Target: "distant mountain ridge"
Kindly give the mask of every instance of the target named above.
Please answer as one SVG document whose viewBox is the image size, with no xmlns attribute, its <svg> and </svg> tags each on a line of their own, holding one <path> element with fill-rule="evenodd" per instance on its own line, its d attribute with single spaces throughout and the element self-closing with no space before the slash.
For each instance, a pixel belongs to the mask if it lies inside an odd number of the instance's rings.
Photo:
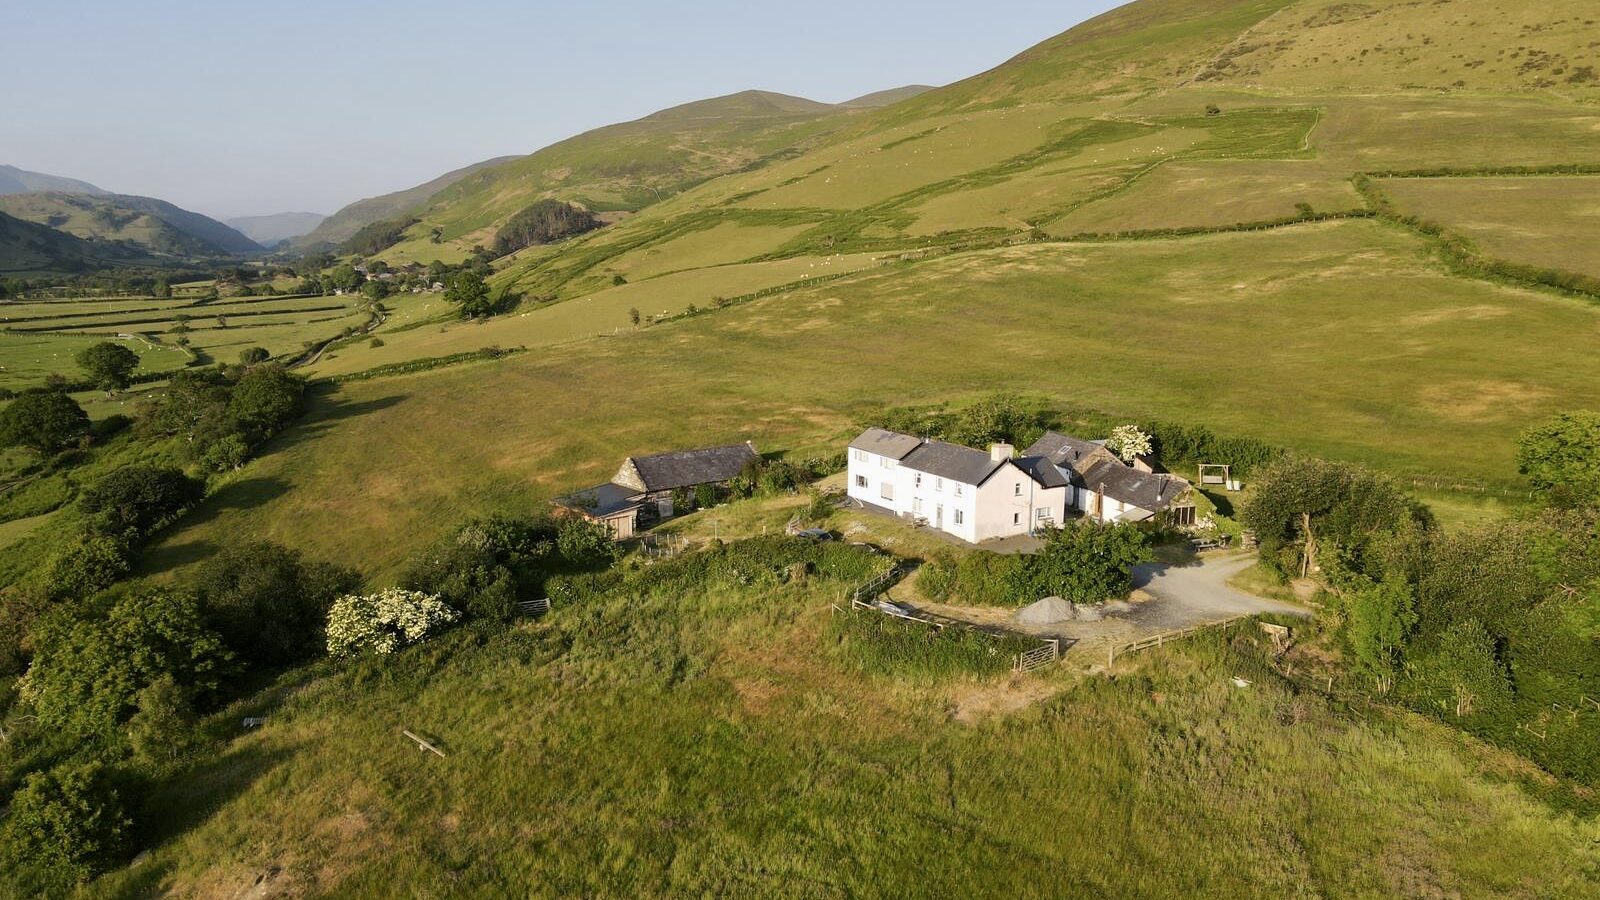
<svg viewBox="0 0 1600 900">
<path fill-rule="evenodd" d="M 76 179 L 24 170 L 12 165 L 0 165 L 0 195 L 43 192 L 58 192 L 94 195 L 105 195 L 110 193 L 88 182 Z"/>
<path fill-rule="evenodd" d="M 322 214 L 307 212 L 284 212 L 273 214 L 237 217 L 226 220 L 225 224 L 265 247 L 272 247 L 280 242 L 308 234 L 321 224 L 327 217 Z"/>
</svg>

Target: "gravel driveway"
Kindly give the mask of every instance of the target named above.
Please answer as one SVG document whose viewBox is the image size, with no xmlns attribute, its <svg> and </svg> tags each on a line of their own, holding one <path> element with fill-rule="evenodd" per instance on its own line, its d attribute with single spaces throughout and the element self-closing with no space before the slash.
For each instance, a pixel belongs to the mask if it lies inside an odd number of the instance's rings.
<svg viewBox="0 0 1600 900">
<path fill-rule="evenodd" d="M 1136 625 L 1142 631 L 1155 632 L 1179 628 L 1245 614 L 1268 613 L 1309 616 L 1311 611 L 1298 605 L 1255 596 L 1230 587 L 1227 580 L 1254 564 L 1255 557 L 1247 552 L 1217 553 L 1202 554 L 1196 561 L 1185 564 L 1147 563 L 1134 567 L 1133 578 L 1135 588 L 1147 594 L 1151 599 L 1133 604 L 1131 609 L 1116 616 Z"/>
</svg>

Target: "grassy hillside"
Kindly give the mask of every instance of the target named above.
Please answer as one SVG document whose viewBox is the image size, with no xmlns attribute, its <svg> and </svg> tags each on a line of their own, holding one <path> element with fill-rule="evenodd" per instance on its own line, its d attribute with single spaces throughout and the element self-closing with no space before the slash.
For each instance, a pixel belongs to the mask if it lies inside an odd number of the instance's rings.
<svg viewBox="0 0 1600 900">
<path fill-rule="evenodd" d="M 474 895 L 1025 896 L 1054 893 L 1152 897 L 1362 896 L 1581 897 L 1594 886 L 1592 836 L 1578 820 L 1546 809 L 1503 777 L 1515 764 L 1414 716 L 1356 712 L 1294 689 L 1264 665 L 1259 648 L 1221 646 L 1212 638 L 1146 656 L 1113 680 L 1057 671 L 1022 679 L 860 674 L 829 629 L 829 608 L 848 583 L 823 571 L 787 585 L 769 572 L 699 581 L 671 578 L 668 567 L 639 573 L 612 593 L 558 609 L 546 620 L 487 637 L 462 632 L 391 661 L 297 674 L 272 688 L 268 723 L 188 778 L 158 788 L 151 807 L 176 811 L 156 825 L 162 841 L 148 860 L 95 886 L 92 896 L 231 896 L 248 889 L 266 895 L 388 897 L 399 882 L 418 892 Z M 398 730 L 418 731 L 445 748 L 446 759 L 420 753 Z M 1252 688 L 1235 689 L 1226 672 L 1251 678 Z M 244 703 L 227 718 L 263 711 Z"/>
<path fill-rule="evenodd" d="M 261 250 L 258 244 L 224 224 L 157 199 L 124 195 L 97 196 L 50 192 L 0 196 L 0 212 L 56 229 L 87 240 L 124 242 L 152 254 L 181 257 L 201 257 L 244 253 Z"/>
<path fill-rule="evenodd" d="M 315 228 L 299 237 L 294 244 L 301 247 L 334 246 L 342 243 L 366 225 L 396 218 L 420 206 L 436 193 L 479 170 L 506 163 L 516 157 L 498 157 L 455 170 L 412 188 L 358 201 L 348 205 L 325 219 Z"/>
<path fill-rule="evenodd" d="M 481 170 L 438 193 L 417 215 L 422 220 L 408 231 L 411 237 L 384 257 L 425 261 L 446 254 L 430 237 L 434 228 L 440 229 L 445 246 L 460 249 L 476 244 L 491 245 L 495 229 L 517 211 L 542 198 L 552 197 L 614 215 L 634 212 L 709 179 L 799 155 L 806 146 L 843 127 L 871 107 L 918 93 L 911 87 L 869 95 L 837 106 L 764 91 L 748 91 L 674 107 L 637 120 L 593 130 L 504 164 Z"/>
<path fill-rule="evenodd" d="M 0 212 L 0 275 L 17 275 L 47 273 L 70 273 L 92 268 L 147 260 L 147 256 L 126 245 L 114 243 L 91 243 L 71 234 Z"/>
</svg>

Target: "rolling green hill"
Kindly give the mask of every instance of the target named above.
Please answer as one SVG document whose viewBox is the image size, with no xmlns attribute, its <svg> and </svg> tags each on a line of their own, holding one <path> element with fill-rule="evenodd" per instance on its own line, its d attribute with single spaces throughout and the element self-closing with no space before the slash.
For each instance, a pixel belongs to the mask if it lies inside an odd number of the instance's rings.
<svg viewBox="0 0 1600 900">
<path fill-rule="evenodd" d="M 408 231 L 409 239 L 385 255 L 399 260 L 428 260 L 442 253 L 430 235 L 438 227 L 444 243 L 459 252 L 475 244 L 491 245 L 495 229 L 519 210 L 544 197 L 573 202 L 618 219 L 709 179 L 800 155 L 804 149 L 850 123 L 867 110 L 920 92 L 921 88 L 908 87 L 872 94 L 836 105 L 764 91 L 747 91 L 669 108 L 634 121 L 596 129 L 519 158 L 475 172 L 434 195 L 426 205 L 412 212 L 421 220 Z"/>
<path fill-rule="evenodd" d="M 206 257 L 257 252 L 262 248 L 242 234 L 217 221 L 157 199 L 127 195 L 89 195 L 48 192 L 0 196 L 0 212 L 43 225 L 89 240 L 126 242 L 153 255 L 176 257 Z"/>
<path fill-rule="evenodd" d="M 498 157 L 455 170 L 412 188 L 358 201 L 344 207 L 318 224 L 316 228 L 296 238 L 293 243 L 299 247 L 331 247 L 342 243 L 366 225 L 395 218 L 421 205 L 437 192 L 482 169 L 499 165 L 516 157 Z"/>
<path fill-rule="evenodd" d="M 0 275 L 15 275 L 53 273 L 63 274 L 112 265 L 150 261 L 147 256 L 127 245 L 114 242 L 90 242 L 68 233 L 0 212 Z"/>
</svg>

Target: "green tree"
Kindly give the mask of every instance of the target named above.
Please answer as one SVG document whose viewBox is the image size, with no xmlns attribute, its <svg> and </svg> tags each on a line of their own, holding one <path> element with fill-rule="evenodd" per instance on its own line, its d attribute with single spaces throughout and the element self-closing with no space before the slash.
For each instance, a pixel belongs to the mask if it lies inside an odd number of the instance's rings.
<svg viewBox="0 0 1600 900">
<path fill-rule="evenodd" d="M 1600 501 L 1600 412 L 1580 411 L 1559 414 L 1549 421 L 1530 429 L 1521 436 L 1518 447 L 1518 470 L 1527 477 L 1535 489 L 1556 505 L 1569 506 L 1593 505 Z"/>
<path fill-rule="evenodd" d="M 10 447 L 19 446 L 34 450 L 42 455 L 49 455 L 86 440 L 90 433 L 90 420 L 82 408 L 66 394 L 54 391 L 24 393 L 13 400 L 0 412 L 0 446 Z"/>
<path fill-rule="evenodd" d="M 227 408 L 228 414 L 249 434 L 258 442 L 274 435 L 297 417 L 302 406 L 305 387 L 305 380 L 277 365 L 258 365 L 242 376 L 231 390 Z"/>
<path fill-rule="evenodd" d="M 451 276 L 445 294 L 446 300 L 458 306 L 463 317 L 471 318 L 492 315 L 495 311 L 496 304 L 491 298 L 490 288 L 480 275 L 471 271 L 461 271 Z"/>
<path fill-rule="evenodd" d="M 1382 571 L 1372 571 L 1364 556 L 1368 542 L 1407 523 L 1431 527 L 1429 513 L 1388 479 L 1362 468 L 1313 458 L 1285 457 L 1268 466 L 1257 477 L 1254 492 L 1240 509 L 1244 526 L 1254 531 L 1259 539 L 1262 562 L 1282 574 L 1304 577 L 1320 570 L 1324 562 L 1337 559 L 1341 565 L 1373 578 L 1382 578 Z"/>
<path fill-rule="evenodd" d="M 85 490 L 79 498 L 79 508 L 90 517 L 92 528 L 98 533 L 113 536 L 130 535 L 141 539 L 159 524 L 197 502 L 204 495 L 204 485 L 176 468 L 145 465 L 129 465 L 113 471 Z"/>
<path fill-rule="evenodd" d="M 361 580 L 356 573 L 332 564 L 305 561 L 297 551 L 275 544 L 263 542 L 229 547 L 211 557 L 199 569 L 194 583 L 200 594 L 207 622 L 241 658 L 253 664 L 279 665 L 300 661 L 320 651 L 324 645 L 322 630 L 328 610 L 336 596 L 356 590 Z"/>
<path fill-rule="evenodd" d="M 171 675 L 167 674 L 157 678 L 138 694 L 135 713 L 129 719 L 126 731 L 135 759 L 147 767 L 160 769 L 187 756 L 199 742 L 195 714 L 188 694 Z"/>
<path fill-rule="evenodd" d="M 1096 603 L 1125 596 L 1131 591 L 1132 566 L 1152 558 L 1147 534 L 1135 526 L 1123 523 L 1108 525 L 1081 523 L 1052 530 L 1046 538 L 1044 546 L 1024 563 L 1024 577 L 1028 586 L 1026 599 L 1031 600 L 1046 596 L 1058 596 L 1075 603 Z"/>
<path fill-rule="evenodd" d="M 124 345 L 107 340 L 90 346 L 79 353 L 76 358 L 79 365 L 101 389 L 110 392 L 123 389 L 129 385 L 132 374 L 140 362 L 138 355 Z"/>
<path fill-rule="evenodd" d="M 266 361 L 270 358 L 270 353 L 265 348 L 259 347 L 249 347 L 239 352 L 239 361 L 241 365 L 247 366 L 253 366 Z"/>
<path fill-rule="evenodd" d="M 12 871 L 31 870 L 50 883 L 81 883 L 121 863 L 129 851 L 132 824 L 110 770 L 100 762 L 63 766 L 30 775 L 12 799 L 4 831 L 4 848 L 7 865 Z"/>
<path fill-rule="evenodd" d="M 41 582 L 44 592 L 53 600 L 62 601 L 88 598 L 116 583 L 131 571 L 133 553 L 122 536 L 84 535 L 51 558 L 44 568 Z"/>
<path fill-rule="evenodd" d="M 373 279 L 364 283 L 360 289 L 361 295 L 373 301 L 381 300 L 388 296 L 390 292 L 388 283 L 380 279 Z"/>
<path fill-rule="evenodd" d="M 138 693 L 164 675 L 169 675 L 200 699 L 214 694 L 232 667 L 232 658 L 220 637 L 204 625 L 199 604 L 192 595 L 148 588 L 123 594 L 104 615 L 92 607 L 63 608 L 41 619 L 33 630 L 34 658 L 20 685 L 21 694 L 33 704 L 42 725 L 78 736 L 110 736 L 135 711 Z"/>
<path fill-rule="evenodd" d="M 1417 621 L 1414 598 L 1409 585 L 1397 578 L 1370 584 L 1350 593 L 1345 599 L 1347 620 L 1345 630 L 1354 655 L 1362 668 L 1377 679 L 1381 690 L 1387 692 L 1400 663 L 1407 638 Z"/>
<path fill-rule="evenodd" d="M 342 291 L 349 292 L 356 290 L 365 281 L 365 277 L 352 266 L 348 264 L 344 264 L 335 268 L 326 276 L 326 280 L 335 288 Z"/>
<path fill-rule="evenodd" d="M 641 321 L 641 314 L 637 307 L 629 308 L 628 314 L 630 323 L 634 326 L 638 326 Z"/>
</svg>

